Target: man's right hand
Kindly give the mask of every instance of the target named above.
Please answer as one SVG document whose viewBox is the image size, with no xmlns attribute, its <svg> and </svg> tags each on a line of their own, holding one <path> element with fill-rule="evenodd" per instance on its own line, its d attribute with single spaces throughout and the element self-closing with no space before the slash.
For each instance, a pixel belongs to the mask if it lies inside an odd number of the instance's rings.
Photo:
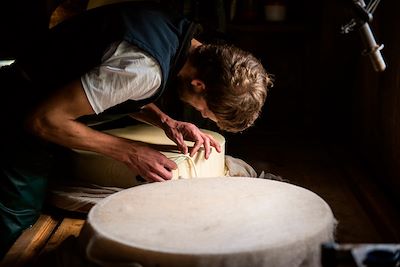
<svg viewBox="0 0 400 267">
<path fill-rule="evenodd" d="M 172 179 L 172 170 L 176 170 L 177 166 L 175 162 L 169 159 L 164 155 L 142 143 L 138 142 L 130 142 L 126 150 L 126 157 L 124 157 L 123 162 L 131 169 L 136 172 L 141 176 L 148 181 L 153 182 L 159 182 L 168 180 Z"/>
</svg>

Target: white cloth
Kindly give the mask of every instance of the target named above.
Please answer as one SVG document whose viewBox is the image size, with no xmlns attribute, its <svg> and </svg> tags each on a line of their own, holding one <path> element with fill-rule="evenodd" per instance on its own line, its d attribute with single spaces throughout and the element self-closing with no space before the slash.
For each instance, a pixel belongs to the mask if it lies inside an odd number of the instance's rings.
<svg viewBox="0 0 400 267">
<path fill-rule="evenodd" d="M 88 100 L 97 115 L 108 108 L 129 100 L 139 100 L 147 98 L 153 95 L 160 86 L 162 78 L 160 66 L 156 60 L 135 46 L 130 44 L 123 40 L 122 42 L 114 43 L 105 54 L 102 59 L 102 64 L 82 76 L 81 81 Z"/>
<path fill-rule="evenodd" d="M 226 155 L 225 158 L 225 166 L 226 171 L 225 176 L 236 177 L 247 177 L 260 178 L 289 182 L 280 176 L 275 175 L 271 173 L 263 171 L 258 175 L 254 168 L 243 160 L 241 159 Z"/>
<path fill-rule="evenodd" d="M 253 167 L 251 166 L 241 159 L 227 155 L 225 156 L 226 176 L 230 176 L 232 177 L 236 176 L 249 177 L 257 177 L 257 174 Z"/>
<path fill-rule="evenodd" d="M 109 196 L 117 192 L 124 190 L 125 188 L 98 185 L 82 181 L 78 182 L 69 180 L 69 184 L 57 184 L 50 189 L 49 200 L 52 205 L 62 209 L 77 212 L 87 213 L 92 207 L 104 198 Z M 281 181 L 285 181 L 282 177 L 262 171 L 258 176 L 254 168 L 243 160 L 225 154 L 225 177 L 246 177 L 261 178 Z M 137 182 L 137 185 L 143 184 L 147 182 Z"/>
</svg>

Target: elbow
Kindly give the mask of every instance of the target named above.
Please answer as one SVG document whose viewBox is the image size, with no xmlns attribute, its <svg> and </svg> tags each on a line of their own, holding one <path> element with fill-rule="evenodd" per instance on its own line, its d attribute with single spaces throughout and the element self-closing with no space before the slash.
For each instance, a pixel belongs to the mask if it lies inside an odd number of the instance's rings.
<svg viewBox="0 0 400 267">
<path fill-rule="evenodd" d="M 31 134 L 41 138 L 47 139 L 46 138 L 53 127 L 52 125 L 53 125 L 51 117 L 47 114 L 41 114 L 37 112 L 34 112 L 25 119 L 24 126 L 25 130 Z"/>
</svg>

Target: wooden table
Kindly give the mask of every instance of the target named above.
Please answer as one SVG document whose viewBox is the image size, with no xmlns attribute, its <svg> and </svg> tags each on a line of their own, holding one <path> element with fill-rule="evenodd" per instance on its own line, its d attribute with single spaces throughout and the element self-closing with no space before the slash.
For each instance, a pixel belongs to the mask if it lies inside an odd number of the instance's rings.
<svg viewBox="0 0 400 267">
<path fill-rule="evenodd" d="M 46 214 L 42 214 L 36 223 L 30 228 L 24 231 L 7 253 L 0 264 L 1 267 L 9 267 L 34 266 L 36 262 L 40 259 L 40 257 L 54 250 L 58 246 L 67 238 L 71 236 L 78 236 L 85 220 L 81 218 L 75 218 L 60 216 L 55 216 Z"/>
</svg>

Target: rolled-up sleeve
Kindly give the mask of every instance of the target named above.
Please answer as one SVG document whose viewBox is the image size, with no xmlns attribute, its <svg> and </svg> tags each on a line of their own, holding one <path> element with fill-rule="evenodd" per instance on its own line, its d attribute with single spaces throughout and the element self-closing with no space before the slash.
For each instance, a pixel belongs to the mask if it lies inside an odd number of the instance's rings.
<svg viewBox="0 0 400 267">
<path fill-rule="evenodd" d="M 111 56 L 103 61 L 101 65 L 84 74 L 81 79 L 84 90 L 89 102 L 96 114 L 100 113 L 109 108 L 130 99 L 135 100 L 139 100 L 147 98 L 153 95 L 161 85 L 161 70 L 159 65 L 156 60 L 136 47 L 124 42 L 122 42 Z"/>
</svg>

